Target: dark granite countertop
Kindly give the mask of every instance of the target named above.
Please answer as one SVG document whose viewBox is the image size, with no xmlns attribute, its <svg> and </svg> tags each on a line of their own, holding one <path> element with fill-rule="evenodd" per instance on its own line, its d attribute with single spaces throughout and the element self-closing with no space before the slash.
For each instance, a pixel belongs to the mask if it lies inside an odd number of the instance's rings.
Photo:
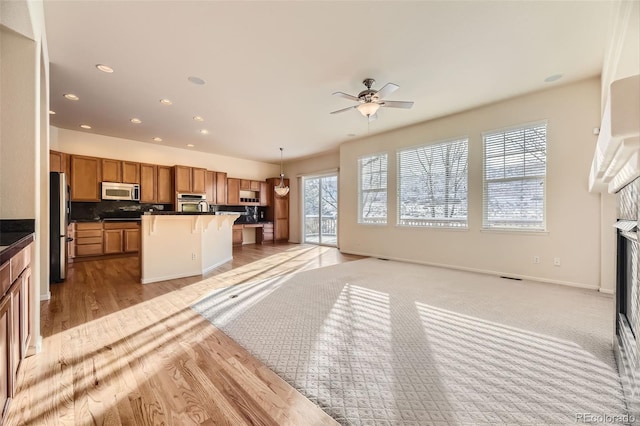
<svg viewBox="0 0 640 426">
<path fill-rule="evenodd" d="M 35 219 L 21 219 L 1 220 L 0 218 L 0 264 L 4 263 L 14 256 L 23 248 L 30 244 L 34 239 L 35 223 Z"/>
<path fill-rule="evenodd" d="M 152 215 L 186 215 L 184 216 L 193 215 L 216 215 L 216 213 L 214 212 L 188 212 L 166 211 L 155 211 L 153 212 L 146 212 L 142 215 L 145 216 Z"/>
</svg>

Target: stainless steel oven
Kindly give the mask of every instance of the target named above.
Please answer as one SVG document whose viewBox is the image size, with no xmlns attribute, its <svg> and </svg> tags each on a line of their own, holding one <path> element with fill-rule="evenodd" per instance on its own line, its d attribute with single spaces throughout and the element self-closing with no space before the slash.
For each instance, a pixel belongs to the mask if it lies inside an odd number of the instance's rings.
<svg viewBox="0 0 640 426">
<path fill-rule="evenodd" d="M 177 202 L 177 206 L 176 210 L 179 212 L 207 212 L 209 209 L 205 194 L 200 194 L 178 193 Z"/>
</svg>

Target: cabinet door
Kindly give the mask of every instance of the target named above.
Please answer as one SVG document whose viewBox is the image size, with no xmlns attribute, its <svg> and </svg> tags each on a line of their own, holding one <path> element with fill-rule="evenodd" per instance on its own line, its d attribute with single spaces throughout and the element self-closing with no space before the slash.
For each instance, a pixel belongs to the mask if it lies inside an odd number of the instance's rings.
<svg viewBox="0 0 640 426">
<path fill-rule="evenodd" d="M 136 184 L 140 184 L 140 163 L 122 161 L 122 182 L 125 183 Z"/>
<path fill-rule="evenodd" d="M 188 193 L 192 191 L 192 184 L 191 180 L 192 178 L 191 167 L 183 166 L 175 166 L 175 192 L 184 192 Z"/>
<path fill-rule="evenodd" d="M 267 190 L 268 192 L 268 186 L 266 182 L 259 182 L 259 205 L 262 206 L 267 206 L 268 202 L 268 195 Z"/>
<path fill-rule="evenodd" d="M 102 181 L 109 182 L 113 182 L 122 183 L 122 165 L 121 161 L 117 160 L 106 159 L 102 159 Z"/>
<path fill-rule="evenodd" d="M 260 181 L 256 181 L 252 180 L 251 182 L 250 180 L 250 191 L 254 191 L 255 192 L 260 191 L 260 187 L 261 183 Z"/>
<path fill-rule="evenodd" d="M 212 171 L 206 171 L 206 198 L 207 202 L 211 205 L 216 203 L 216 173 Z"/>
<path fill-rule="evenodd" d="M 11 344 L 11 322 L 10 317 L 11 311 L 10 309 L 11 305 L 9 296 L 0 300 L 0 411 L 6 407 L 6 404 L 11 395 L 11 388 L 12 384 L 11 373 L 11 354 L 10 350 Z"/>
<path fill-rule="evenodd" d="M 240 182 L 240 190 L 246 191 L 250 191 L 251 189 L 251 181 L 249 180 L 241 179 Z"/>
<path fill-rule="evenodd" d="M 31 289 L 31 282 L 32 276 L 30 267 L 27 267 L 23 273 L 21 279 L 21 285 L 20 298 L 21 312 L 20 325 L 21 359 L 25 359 L 31 339 L 32 322 L 33 293 Z"/>
<path fill-rule="evenodd" d="M 241 225 L 233 225 L 232 232 L 232 244 L 235 245 L 242 245 L 243 241 L 243 226 Z"/>
<path fill-rule="evenodd" d="M 227 178 L 227 204 L 232 205 L 238 205 L 240 202 L 240 180 L 233 178 Z"/>
<path fill-rule="evenodd" d="M 71 175 L 70 179 L 71 197 L 71 201 L 93 201 L 97 202 L 101 201 L 100 183 L 101 181 L 101 162 L 98 158 L 79 156 L 71 156 Z"/>
<path fill-rule="evenodd" d="M 274 209 L 274 237 L 276 241 L 288 241 L 289 237 L 289 193 L 284 197 L 274 196 L 273 211 Z M 284 183 L 287 187 L 289 184 L 289 180 L 285 178 Z"/>
<path fill-rule="evenodd" d="M 65 156 L 63 153 L 55 151 L 50 151 L 50 172 L 65 172 Z"/>
<path fill-rule="evenodd" d="M 216 172 L 216 197 L 215 204 L 222 205 L 227 205 L 227 174 L 224 172 Z"/>
<path fill-rule="evenodd" d="M 140 245 L 140 229 L 126 229 L 122 232 L 124 232 L 124 252 L 127 253 L 138 252 Z"/>
<path fill-rule="evenodd" d="M 103 250 L 104 254 L 123 253 L 123 230 L 103 230 Z"/>
<path fill-rule="evenodd" d="M 192 191 L 195 193 L 205 194 L 206 190 L 206 174 L 207 170 L 202 168 L 192 168 Z"/>
<path fill-rule="evenodd" d="M 152 203 L 156 202 L 156 198 L 157 166 L 150 164 L 140 164 L 140 203 Z"/>
<path fill-rule="evenodd" d="M 12 381 L 11 390 L 11 395 L 15 395 L 17 374 L 21 359 L 20 354 L 20 350 L 21 346 L 20 341 L 20 321 L 21 313 L 20 300 L 21 286 L 19 285 L 14 286 L 10 293 L 11 304 L 10 313 L 11 332 L 10 343 L 11 365 L 10 373 Z"/>
<path fill-rule="evenodd" d="M 175 195 L 173 187 L 173 168 L 169 166 L 157 166 L 157 183 L 156 202 L 164 204 L 173 204 L 174 202 Z"/>
</svg>

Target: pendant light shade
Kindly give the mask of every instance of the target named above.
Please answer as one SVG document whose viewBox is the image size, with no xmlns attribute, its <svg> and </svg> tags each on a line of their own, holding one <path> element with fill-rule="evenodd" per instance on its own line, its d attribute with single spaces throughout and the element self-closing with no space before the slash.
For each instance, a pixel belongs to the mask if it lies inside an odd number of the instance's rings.
<svg viewBox="0 0 640 426">
<path fill-rule="evenodd" d="M 289 192 L 289 187 L 284 185 L 283 159 L 283 149 L 282 147 L 280 148 L 281 154 L 281 167 L 280 180 L 279 184 L 275 187 L 274 188 L 275 192 L 278 196 L 282 197 L 286 196 Z"/>
</svg>

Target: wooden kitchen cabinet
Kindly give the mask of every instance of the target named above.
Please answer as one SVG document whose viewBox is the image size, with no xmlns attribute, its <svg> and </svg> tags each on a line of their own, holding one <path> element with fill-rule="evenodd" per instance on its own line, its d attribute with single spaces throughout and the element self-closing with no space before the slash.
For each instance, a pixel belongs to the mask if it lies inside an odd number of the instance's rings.
<svg viewBox="0 0 640 426">
<path fill-rule="evenodd" d="M 21 353 L 21 342 L 20 338 L 21 320 L 25 314 L 21 312 L 20 294 L 22 289 L 20 276 L 12 286 L 9 295 L 11 302 L 11 335 L 10 346 L 11 366 L 10 373 L 12 378 L 11 395 L 15 395 L 17 385 L 16 382 L 19 368 L 22 360 Z"/>
<path fill-rule="evenodd" d="M 269 243 L 273 242 L 274 238 L 274 230 L 273 223 L 268 222 L 262 224 L 262 227 L 257 230 L 256 239 L 257 244 Z"/>
<path fill-rule="evenodd" d="M 71 157 L 71 174 L 70 179 L 71 201 L 92 201 L 97 202 L 101 201 L 101 196 L 100 185 L 102 177 L 101 170 L 101 159 L 92 157 L 73 155 Z"/>
<path fill-rule="evenodd" d="M 240 190 L 249 191 L 251 190 L 251 181 L 249 180 L 241 179 L 240 182 L 240 186 L 239 188 Z"/>
<path fill-rule="evenodd" d="M 156 200 L 157 203 L 166 204 L 173 204 L 175 196 L 174 189 L 174 181 L 173 168 L 169 166 L 165 166 L 157 165 L 157 177 Z"/>
<path fill-rule="evenodd" d="M 268 196 L 267 192 L 268 190 L 268 186 L 267 182 L 259 182 L 259 205 L 262 206 L 267 206 L 268 202 Z"/>
<path fill-rule="evenodd" d="M 21 358 L 25 359 L 32 338 L 33 322 L 33 314 L 34 296 L 31 290 L 32 272 L 31 268 L 28 265 L 21 276 L 21 287 L 20 296 L 21 314 L 20 328 Z"/>
<path fill-rule="evenodd" d="M 121 165 L 122 173 L 122 183 L 140 184 L 140 163 L 132 162 L 122 161 L 122 167 Z"/>
<path fill-rule="evenodd" d="M 191 190 L 194 193 L 199 193 L 204 194 L 206 191 L 206 174 L 207 170 L 202 168 L 191 168 L 192 175 L 192 179 Z"/>
<path fill-rule="evenodd" d="M 139 251 L 140 243 L 140 227 L 138 222 L 111 222 L 103 224 L 104 230 L 104 254 L 134 253 Z"/>
<path fill-rule="evenodd" d="M 211 205 L 216 204 L 216 172 L 212 171 L 206 171 L 206 179 L 205 184 L 206 188 L 206 201 Z"/>
<path fill-rule="evenodd" d="M 49 167 L 51 172 L 59 172 L 64 173 L 66 170 L 65 166 L 66 164 L 66 154 L 60 152 L 54 151 L 50 151 L 49 160 L 50 158 L 50 163 Z"/>
<path fill-rule="evenodd" d="M 266 180 L 268 185 L 267 192 L 267 199 L 266 220 L 274 223 L 274 241 L 288 241 L 289 237 L 289 193 L 285 197 L 281 197 L 276 194 L 274 188 L 280 183 L 280 178 L 270 178 Z M 284 179 L 284 184 L 289 187 L 289 179 Z"/>
<path fill-rule="evenodd" d="M 101 159 L 102 174 L 101 181 L 107 182 L 111 182 L 122 183 L 122 162 L 118 160 L 106 159 Z"/>
<path fill-rule="evenodd" d="M 227 205 L 227 172 L 215 172 L 216 176 L 215 181 L 216 189 L 215 193 L 216 197 L 215 204 L 222 205 Z"/>
<path fill-rule="evenodd" d="M 140 203 L 155 203 L 157 199 L 157 166 L 152 164 L 140 164 Z"/>
<path fill-rule="evenodd" d="M 0 299 L 0 414 L 4 417 L 5 411 L 12 394 L 12 381 L 11 373 L 12 369 L 11 362 L 11 301 L 10 297 L 4 297 Z"/>
<path fill-rule="evenodd" d="M 241 180 L 234 178 L 227 178 L 227 205 L 240 205 L 240 194 Z"/>
<path fill-rule="evenodd" d="M 254 191 L 255 192 L 260 191 L 261 187 L 260 189 L 261 182 L 252 180 L 251 182 L 250 180 L 250 191 Z"/>
<path fill-rule="evenodd" d="M 232 244 L 235 245 L 242 245 L 243 241 L 243 225 L 233 225 L 232 230 Z"/>
<path fill-rule="evenodd" d="M 178 166 L 177 164 L 174 168 L 175 174 L 175 191 L 179 193 L 187 193 L 191 192 L 191 180 L 192 178 L 191 167 L 185 166 Z"/>
<path fill-rule="evenodd" d="M 74 238 L 72 242 L 75 246 L 73 250 L 75 257 L 98 256 L 103 255 L 103 234 L 102 223 L 98 222 L 81 222 L 74 224 Z"/>
</svg>

